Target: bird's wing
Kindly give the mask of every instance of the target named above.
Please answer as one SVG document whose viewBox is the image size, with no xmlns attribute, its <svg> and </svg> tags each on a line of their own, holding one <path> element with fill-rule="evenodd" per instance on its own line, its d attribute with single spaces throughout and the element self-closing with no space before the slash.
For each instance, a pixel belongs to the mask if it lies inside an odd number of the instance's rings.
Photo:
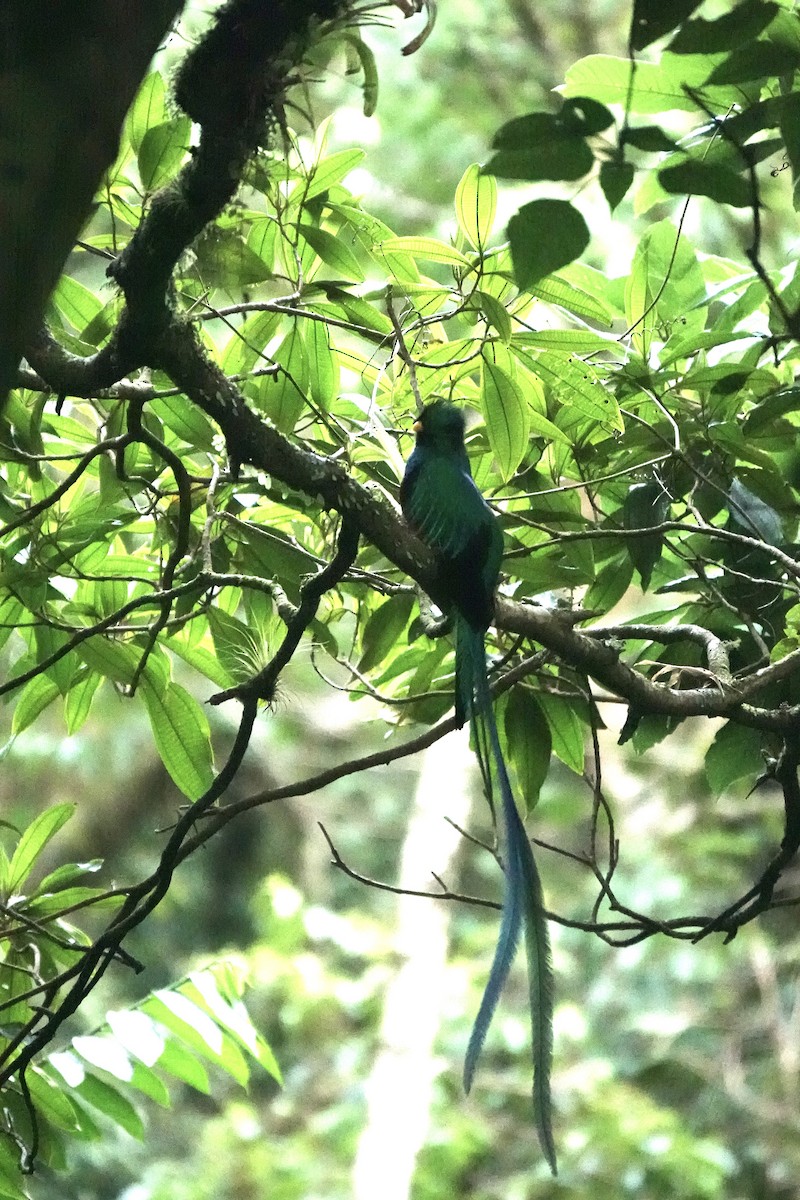
<svg viewBox="0 0 800 1200">
<path fill-rule="evenodd" d="M 455 559 L 467 549 L 474 538 L 493 522 L 492 515 L 471 477 L 456 460 L 441 456 L 416 459 L 412 454 L 401 491 L 401 500 L 406 516 L 425 542 L 448 558 Z"/>
</svg>

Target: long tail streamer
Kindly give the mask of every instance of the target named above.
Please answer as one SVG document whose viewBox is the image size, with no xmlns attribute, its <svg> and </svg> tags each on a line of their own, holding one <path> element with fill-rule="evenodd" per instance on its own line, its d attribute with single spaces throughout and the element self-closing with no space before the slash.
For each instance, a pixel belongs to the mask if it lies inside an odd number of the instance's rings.
<svg viewBox="0 0 800 1200">
<path fill-rule="evenodd" d="M 457 650 L 456 709 L 458 716 L 470 719 L 486 794 L 496 817 L 492 772 L 497 779 L 505 853 L 505 885 L 499 936 L 486 988 L 470 1037 L 464 1067 L 464 1089 L 469 1092 L 479 1057 L 522 933 L 524 929 L 527 962 L 532 1035 L 533 1077 L 533 1103 L 540 1146 L 554 1175 L 558 1172 L 552 1126 L 550 1087 L 552 1051 L 553 978 L 547 920 L 545 916 L 541 883 L 528 837 L 516 806 L 500 744 L 487 675 L 484 636 L 459 616 L 456 629 Z"/>
</svg>

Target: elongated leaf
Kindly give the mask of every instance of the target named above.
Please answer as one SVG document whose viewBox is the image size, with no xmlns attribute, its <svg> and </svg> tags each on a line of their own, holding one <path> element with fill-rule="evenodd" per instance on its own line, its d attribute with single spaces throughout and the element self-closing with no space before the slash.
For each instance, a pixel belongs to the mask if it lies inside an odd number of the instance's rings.
<svg viewBox="0 0 800 1200">
<path fill-rule="evenodd" d="M 470 267 L 469 259 L 455 248 L 434 238 L 407 236 L 388 238 L 382 242 L 381 247 L 384 252 L 393 254 L 398 253 L 410 255 L 414 258 L 419 258 L 455 266 Z"/>
<path fill-rule="evenodd" d="M 23 832 L 12 856 L 9 869 L 8 892 L 18 891 L 27 878 L 41 852 L 51 839 L 75 813 L 76 805 L 71 803 L 62 803 L 51 806 L 37 816 Z"/>
<path fill-rule="evenodd" d="M 62 275 L 53 294 L 52 301 L 61 314 L 75 329 L 79 334 L 95 318 L 103 305 L 96 295 L 79 281 L 67 275 Z"/>
<path fill-rule="evenodd" d="M 274 423 L 281 432 L 292 432 L 306 404 L 310 378 L 308 357 L 299 323 L 295 321 L 273 356 L 273 362 L 280 368 L 276 375 L 263 377 L 257 381 L 255 389 L 258 405 Z"/>
<path fill-rule="evenodd" d="M 191 974 L 189 982 L 181 987 L 181 993 L 208 1013 L 228 1033 L 280 1083 L 281 1079 L 280 1070 L 272 1050 L 253 1025 L 242 1001 L 238 998 L 231 1000 L 222 996 L 219 990 L 215 972 L 206 970 Z"/>
<path fill-rule="evenodd" d="M 577 410 L 581 415 L 611 431 L 623 431 L 624 423 L 617 402 L 611 391 L 604 388 L 593 376 L 589 369 L 578 361 L 548 350 L 531 357 L 531 368 L 551 386 L 555 387 L 561 402 Z"/>
<path fill-rule="evenodd" d="M 85 722 L 89 715 L 94 697 L 99 686 L 102 682 L 102 678 L 99 674 L 87 669 L 71 687 L 64 699 L 64 715 L 67 732 L 71 736 L 79 730 Z"/>
<path fill-rule="evenodd" d="M 157 126 L 151 126 L 144 135 L 137 156 L 140 176 L 145 190 L 150 191 L 157 189 L 175 173 L 188 152 L 191 132 L 191 123 L 188 117 L 182 115 Z"/>
<path fill-rule="evenodd" d="M 310 393 L 313 400 L 324 410 L 328 410 L 334 403 L 338 393 L 340 378 L 339 360 L 331 347 L 328 330 L 322 321 L 309 321 L 305 328 L 304 333 L 308 355 Z"/>
<path fill-rule="evenodd" d="M 537 701 L 549 726 L 553 753 L 571 770 L 581 777 L 584 770 L 586 726 L 581 720 L 576 710 L 576 701 L 550 693 L 537 696 Z"/>
<path fill-rule="evenodd" d="M 525 813 L 530 813 L 537 803 L 542 785 L 548 774 L 552 747 L 550 727 L 536 699 L 527 688 L 520 687 L 511 691 L 503 708 L 503 727 L 509 758 L 517 777 L 521 802 Z"/>
<path fill-rule="evenodd" d="M 733 9 L 713 19 L 698 18 L 684 22 L 668 46 L 670 53 L 705 54 L 729 51 L 733 46 L 742 45 L 757 37 L 770 24 L 780 7 L 771 0 L 745 0 L 736 4 Z"/>
<path fill-rule="evenodd" d="M 348 245 L 346 236 L 336 235 L 305 222 L 301 222 L 298 227 L 302 236 L 324 262 L 345 279 L 363 283 L 364 273 L 355 255 Z"/>
<path fill-rule="evenodd" d="M 153 994 L 140 1007 L 157 1021 L 173 1032 L 177 1039 L 223 1068 L 244 1087 L 250 1078 L 247 1065 L 239 1049 L 212 1018 L 180 992 L 163 989 Z"/>
<path fill-rule="evenodd" d="M 162 693 L 157 692 L 145 677 L 142 682 L 141 692 L 149 717 L 156 746 L 166 768 L 175 783 L 190 800 L 195 800 L 207 790 L 213 779 L 212 749 L 207 718 L 197 702 L 181 685 L 170 681 Z"/>
<path fill-rule="evenodd" d="M 362 636 L 362 654 L 357 668 L 363 672 L 368 672 L 383 662 L 397 646 L 403 632 L 408 624 L 413 607 L 413 598 L 399 595 L 387 599 L 371 614 L 364 626 Z"/>
<path fill-rule="evenodd" d="M 660 525 L 666 518 L 669 508 L 669 498 L 662 485 L 653 481 L 631 485 L 623 505 L 623 523 L 627 529 L 640 529 Z M 627 540 L 627 548 L 633 564 L 640 577 L 642 589 L 646 591 L 649 587 L 653 569 L 660 559 L 664 540 L 660 533 L 650 536 L 634 536 Z"/>
<path fill-rule="evenodd" d="M 467 168 L 457 186 L 455 196 L 455 209 L 459 227 L 467 240 L 476 250 L 482 251 L 486 248 L 495 219 L 497 204 L 497 184 L 492 175 L 482 173 L 479 164 L 473 164 Z"/>
<path fill-rule="evenodd" d="M 721 84 L 740 83 L 755 79 L 770 78 L 793 72 L 800 63 L 800 47 L 793 47 L 767 41 L 756 41 L 740 44 L 713 70 L 708 79 L 709 84 Z"/>
<path fill-rule="evenodd" d="M 705 756 L 705 774 L 714 795 L 720 795 L 732 784 L 740 780 L 754 781 L 764 770 L 764 760 L 762 746 L 762 734 L 757 730 L 727 722 L 716 735 Z"/>
<path fill-rule="evenodd" d="M 601 188 L 611 211 L 613 212 L 629 190 L 634 178 L 634 169 L 631 164 L 623 162 L 608 161 L 601 164 L 599 177 Z"/>
<path fill-rule="evenodd" d="M 162 75 L 157 71 L 152 71 L 143 81 L 130 111 L 126 122 L 128 137 L 134 152 L 138 153 L 148 130 L 162 124 L 167 116 L 165 101 L 165 87 Z"/>
<path fill-rule="evenodd" d="M 521 386 L 513 377 L 485 355 L 482 362 L 482 378 L 481 403 L 486 422 L 488 438 L 502 478 L 506 482 L 513 475 L 527 451 L 530 428 L 530 415 Z"/>
<path fill-rule="evenodd" d="M 31 725 L 42 712 L 61 694 L 58 685 L 45 674 L 36 676 L 24 686 L 17 699 L 12 720 L 12 732 L 15 736 Z"/>
<path fill-rule="evenodd" d="M 291 194 L 290 201 L 296 201 L 302 199 L 303 203 L 326 191 L 340 181 L 364 159 L 365 151 L 360 148 L 351 148 L 339 151 L 323 159 L 309 171 L 309 177 L 296 185 Z"/>
<path fill-rule="evenodd" d="M 552 274 L 528 287 L 532 295 L 563 308 L 567 311 L 611 327 L 613 320 L 613 310 L 596 294 L 592 294 L 570 282 L 564 275 Z"/>
</svg>

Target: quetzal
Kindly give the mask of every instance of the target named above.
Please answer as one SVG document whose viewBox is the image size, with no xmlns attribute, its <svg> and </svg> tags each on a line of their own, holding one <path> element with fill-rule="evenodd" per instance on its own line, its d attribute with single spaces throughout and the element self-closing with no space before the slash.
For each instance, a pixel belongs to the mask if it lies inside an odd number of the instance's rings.
<svg viewBox="0 0 800 1200">
<path fill-rule="evenodd" d="M 504 855 L 505 884 L 499 937 L 486 988 L 468 1045 L 464 1069 L 464 1087 L 469 1091 L 485 1037 L 511 966 L 519 938 L 524 928 L 528 967 L 533 1046 L 533 1099 L 539 1139 L 552 1172 L 557 1169 L 551 1125 L 550 1080 L 552 1053 L 552 974 L 548 933 L 540 880 L 530 845 L 513 796 L 497 730 L 486 667 L 485 633 L 494 616 L 494 596 L 503 554 L 503 536 L 496 518 L 474 483 L 464 443 L 465 421 L 462 411 L 451 403 L 436 401 L 423 408 L 414 426 L 417 443 L 408 461 L 400 491 L 401 507 L 410 525 L 439 556 L 437 600 L 449 607 L 455 622 L 455 710 L 459 728 L 469 719 L 489 803 L 495 816 L 494 781 L 500 798 L 499 808 Z"/>
</svg>

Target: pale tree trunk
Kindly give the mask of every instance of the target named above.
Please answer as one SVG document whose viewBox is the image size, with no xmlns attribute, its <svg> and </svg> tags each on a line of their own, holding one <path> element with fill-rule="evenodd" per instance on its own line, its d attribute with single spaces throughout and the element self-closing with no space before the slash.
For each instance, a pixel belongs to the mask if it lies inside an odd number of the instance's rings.
<svg viewBox="0 0 800 1200">
<path fill-rule="evenodd" d="M 425 1144 L 429 1127 L 434 1079 L 438 1069 L 432 1055 L 445 1001 L 449 922 L 453 911 L 451 903 L 401 895 L 397 900 L 396 945 L 402 964 L 386 990 L 381 1027 L 381 1047 L 366 1085 L 367 1119 L 359 1141 L 354 1168 L 354 1200 L 409 1200 L 417 1154 Z M 431 871 L 452 881 L 455 861 L 462 839 L 444 817 L 463 827 L 469 815 L 473 762 L 466 731 L 442 739 L 425 751 L 402 855 L 398 882 L 401 887 L 437 890 Z"/>
</svg>

